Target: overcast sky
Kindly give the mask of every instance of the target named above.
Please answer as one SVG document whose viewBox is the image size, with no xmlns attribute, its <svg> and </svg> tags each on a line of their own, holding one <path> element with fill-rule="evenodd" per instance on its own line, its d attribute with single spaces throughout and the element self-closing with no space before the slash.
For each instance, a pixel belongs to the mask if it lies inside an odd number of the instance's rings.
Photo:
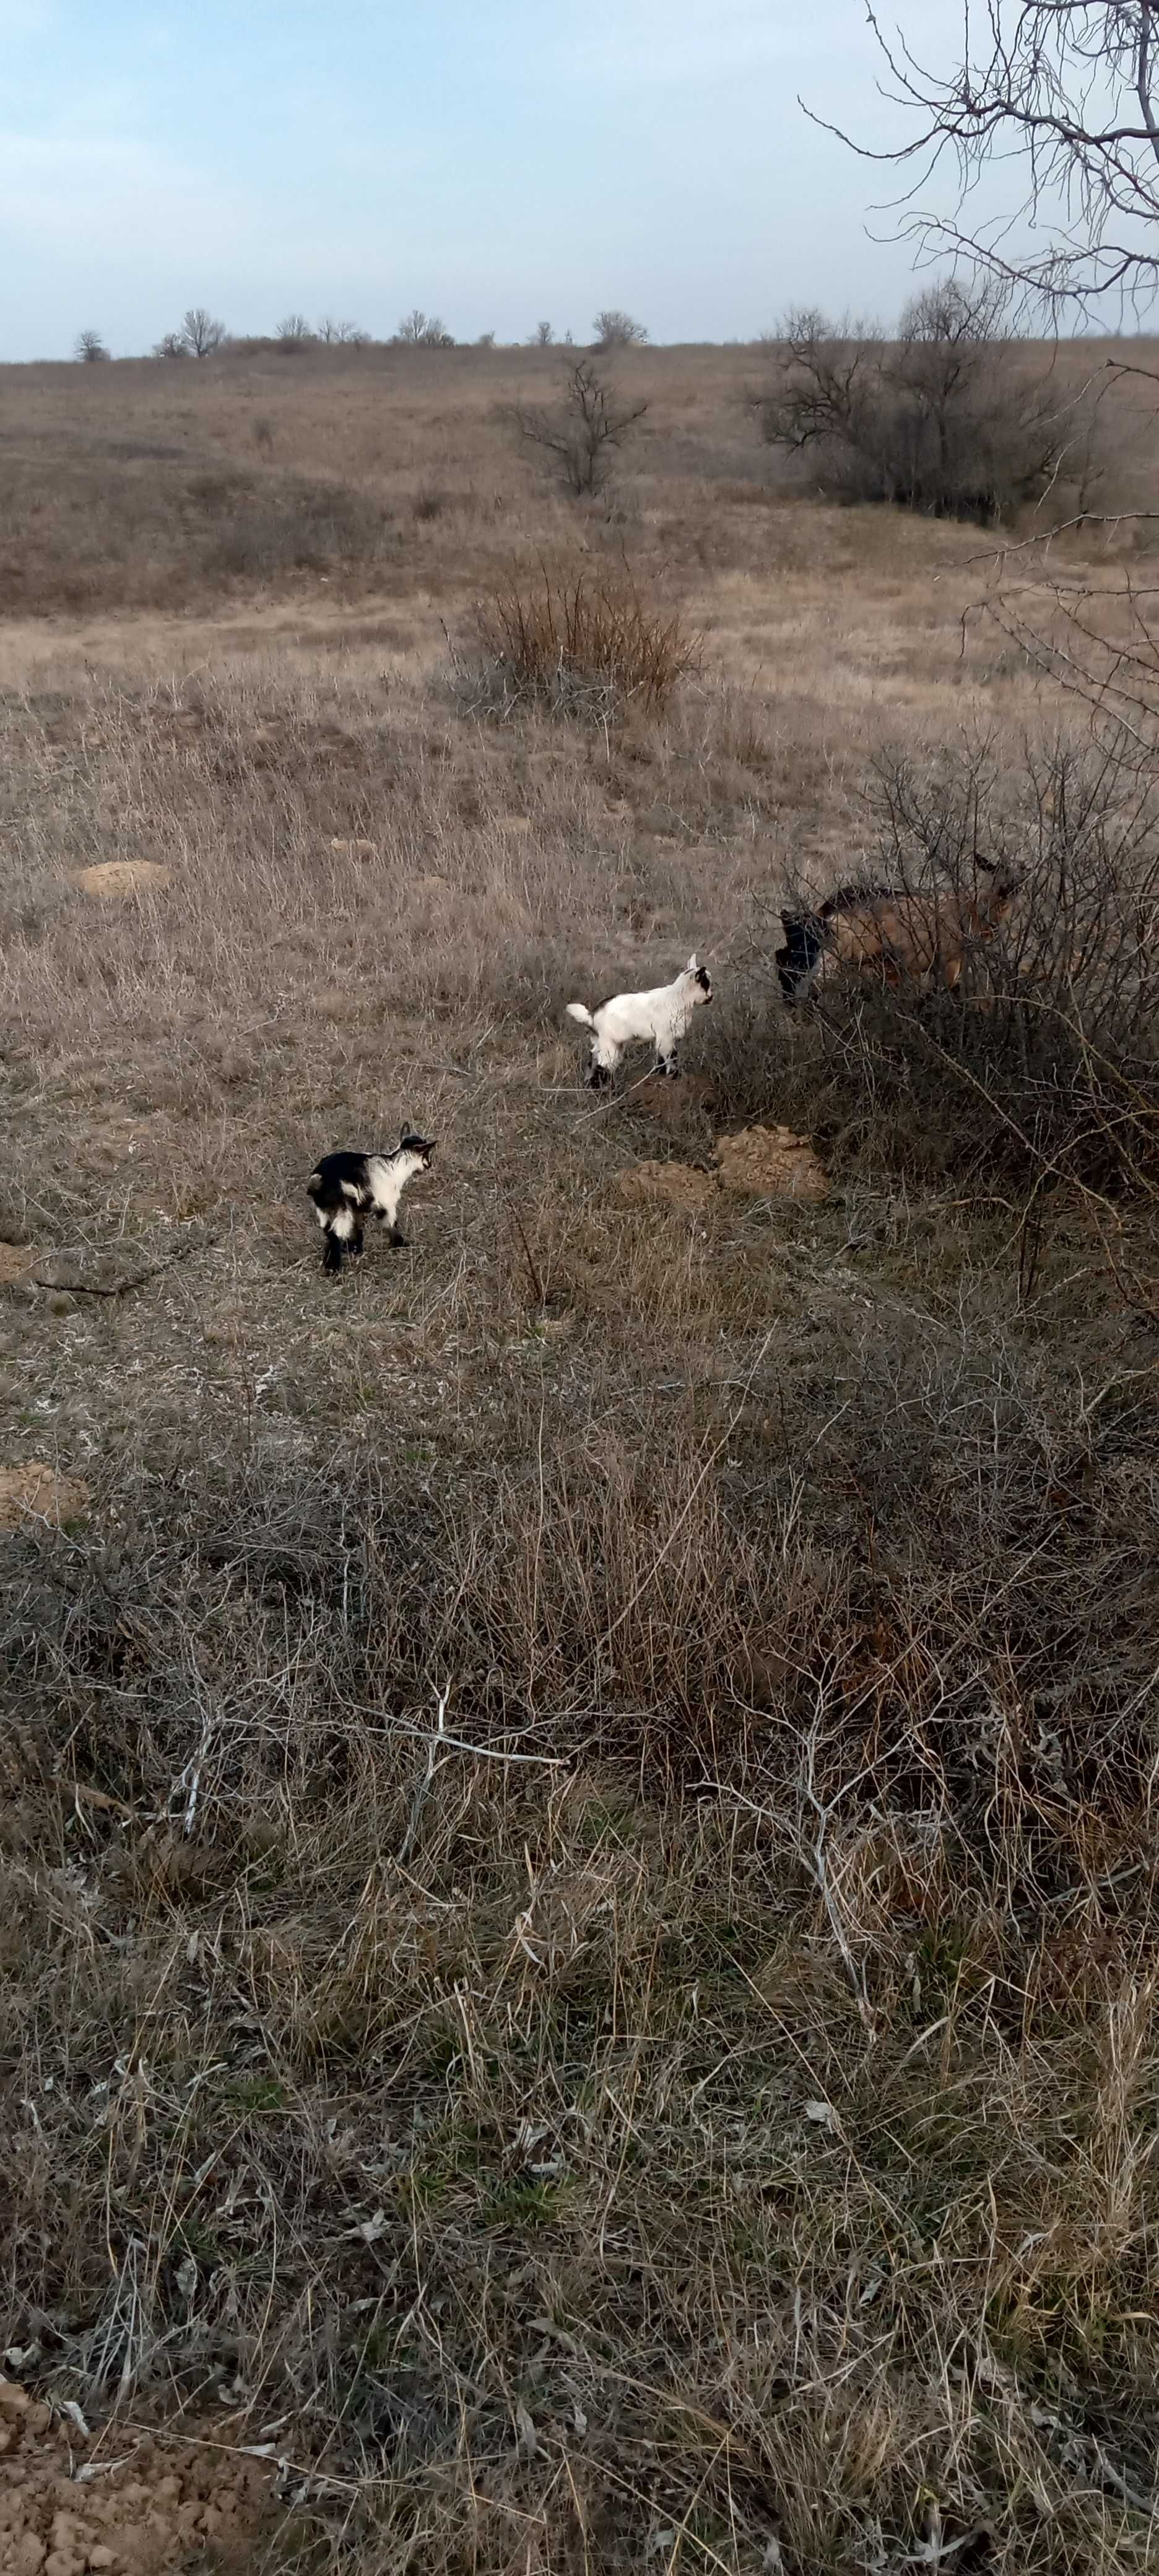
<svg viewBox="0 0 1159 2576">
<path fill-rule="evenodd" d="M 662 341 L 752 337 L 795 301 L 891 316 L 910 287 L 909 252 L 871 239 L 890 227 L 869 210 L 888 183 L 804 119 L 796 94 L 873 140 L 902 130 L 874 91 L 879 61 L 858 0 L 378 0 L 0 0 L 0 359 L 70 355 L 79 328 L 98 328 L 117 355 L 146 349 L 196 301 L 240 332 L 270 330 L 289 309 L 345 316 L 384 336 L 414 303 L 440 314 L 457 337 L 521 338 L 541 316 L 585 338 L 600 304 L 624 305 Z M 953 57 L 961 0 L 898 0 L 930 59 Z"/>
</svg>

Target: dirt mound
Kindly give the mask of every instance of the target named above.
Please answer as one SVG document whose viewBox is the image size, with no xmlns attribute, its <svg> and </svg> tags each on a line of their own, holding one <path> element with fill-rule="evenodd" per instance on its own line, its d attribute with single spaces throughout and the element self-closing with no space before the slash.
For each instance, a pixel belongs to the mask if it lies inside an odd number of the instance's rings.
<svg viewBox="0 0 1159 2576">
<path fill-rule="evenodd" d="M 275 2527 L 269 2465 L 243 2456 L 218 2439 L 212 2446 L 120 2431 L 89 2437 L 12 2382 L 0 2379 L 0 2569 L 4 2576 L 88 2576 L 88 2571 L 107 2570 L 110 2576 L 165 2576 L 213 2549 L 217 2565 L 248 2566 L 260 2537 Z"/>
<path fill-rule="evenodd" d="M 773 1128 L 755 1127 L 718 1139 L 716 1150 L 718 1173 L 706 1172 L 676 1161 L 641 1161 L 620 1173 L 616 1187 L 621 1198 L 636 1204 L 664 1204 L 690 1214 L 701 1214 L 722 1188 L 743 1195 L 783 1195 L 817 1202 L 828 1194 L 828 1179 L 808 1139 L 783 1126 Z M 685 1086 L 669 1085 L 673 1092 Z"/>
<path fill-rule="evenodd" d="M 717 1196 L 718 1186 L 712 1175 L 677 1162 L 643 1161 L 621 1172 L 617 1184 L 618 1194 L 627 1201 L 637 1204 L 666 1205 L 689 1215 L 701 1213 Z"/>
<path fill-rule="evenodd" d="M 808 1139 L 781 1125 L 773 1128 L 755 1126 L 730 1137 L 721 1137 L 717 1147 L 717 1159 L 724 1188 L 740 1193 L 758 1195 L 784 1195 L 818 1202 L 828 1195 L 828 1179 Z"/>
<path fill-rule="evenodd" d="M 61 1476 L 51 1466 L 35 1460 L 28 1460 L 6 1467 L 0 1467 L 0 1532 L 15 1530 L 27 1523 L 29 1516 L 45 1518 L 56 1525 L 81 1517 L 90 1499 L 88 1486 L 80 1478 Z"/>
<path fill-rule="evenodd" d="M 159 862 L 123 859 L 99 863 L 75 871 L 73 880 L 84 892 L 101 899 L 116 898 L 148 890 L 161 890 L 172 883 L 172 870 Z"/>
<path fill-rule="evenodd" d="M 0 1287 L 10 1285 L 28 1276 L 36 1261 L 36 1254 L 32 1247 L 0 1242 Z"/>
<path fill-rule="evenodd" d="M 354 856 L 360 859 L 367 859 L 377 855 L 377 844 L 370 839 L 355 837 L 332 837 L 329 844 L 331 851 L 338 855 Z"/>
</svg>

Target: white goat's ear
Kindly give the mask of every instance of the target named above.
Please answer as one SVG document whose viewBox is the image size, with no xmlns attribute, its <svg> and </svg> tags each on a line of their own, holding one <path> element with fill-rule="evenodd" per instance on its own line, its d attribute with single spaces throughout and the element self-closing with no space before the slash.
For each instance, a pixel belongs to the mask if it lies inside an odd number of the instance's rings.
<svg viewBox="0 0 1159 2576">
<path fill-rule="evenodd" d="M 692 973 L 698 972 L 698 961 L 696 952 L 693 952 L 688 961 L 685 971 Z"/>
</svg>

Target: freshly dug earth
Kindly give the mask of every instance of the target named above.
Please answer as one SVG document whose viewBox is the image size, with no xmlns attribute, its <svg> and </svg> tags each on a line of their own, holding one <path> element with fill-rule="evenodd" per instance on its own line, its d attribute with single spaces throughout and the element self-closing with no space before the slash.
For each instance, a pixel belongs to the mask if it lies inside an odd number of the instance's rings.
<svg viewBox="0 0 1159 2576">
<path fill-rule="evenodd" d="M 755 1126 L 719 1140 L 716 1157 L 725 1189 L 756 1195 L 783 1195 L 818 1201 L 828 1196 L 828 1179 L 808 1139 L 783 1126 L 770 1127 Z"/>
<path fill-rule="evenodd" d="M 88 2571 L 107 2570 L 109 2576 L 165 2576 L 212 2551 L 214 2563 L 227 2567 L 248 2565 L 261 2538 L 273 2534 L 278 2510 L 270 2494 L 270 2466 L 218 2443 L 168 2443 L 153 2436 L 125 2433 L 88 2439 L 13 2382 L 0 2379 L 0 2576 L 88 2576 Z"/>
<path fill-rule="evenodd" d="M 58 1525 L 77 1518 L 85 1511 L 89 1501 L 89 1489 L 81 1479 L 59 1475 L 52 1466 L 35 1459 L 0 1468 L 0 1532 L 18 1529 L 30 1515 Z"/>
<path fill-rule="evenodd" d="M 788 1196 L 816 1202 L 828 1195 L 828 1179 L 808 1139 L 781 1125 L 774 1128 L 755 1127 L 719 1139 L 716 1150 L 718 1174 L 673 1161 L 643 1160 L 620 1173 L 617 1185 L 619 1196 L 635 1204 L 663 1204 L 699 1215 L 717 1196 L 721 1187 L 738 1194 Z"/>
</svg>

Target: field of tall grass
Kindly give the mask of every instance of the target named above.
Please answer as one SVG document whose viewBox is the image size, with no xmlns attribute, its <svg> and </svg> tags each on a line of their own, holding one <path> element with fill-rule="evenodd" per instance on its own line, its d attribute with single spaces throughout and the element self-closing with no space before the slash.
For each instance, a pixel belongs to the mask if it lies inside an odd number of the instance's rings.
<svg viewBox="0 0 1159 2576">
<path fill-rule="evenodd" d="M 0 1169 L 0 2000 L 3 2373 L 87 2424 L 101 2469 L 145 2438 L 258 2449 L 265 2483 L 242 2560 L 375 2576 L 598 2576 L 627 2568 L 799 2576 L 923 2567 L 1040 2576 L 1149 2566 L 1156 2541 L 1155 2137 L 1159 2075 L 1156 1103 L 1150 780 L 1092 744 L 1085 709 L 976 611 L 993 571 L 981 531 L 817 500 L 779 480 L 751 407 L 760 351 L 633 352 L 618 373 L 650 410 L 600 501 L 575 503 L 518 444 L 511 407 L 551 394 L 553 353 L 397 352 L 0 372 L 3 503 Z M 884 870 L 968 866 L 975 846 L 1015 854 L 1028 873 L 1019 933 L 952 997 L 831 992 L 815 1013 L 785 1013 L 773 963 L 782 900 Z M 688 1042 L 689 1082 L 589 1095 L 562 1005 L 668 977 L 696 945 L 717 989 Z M 406 1209 L 410 1246 L 325 1281 L 303 1183 L 320 1151 L 388 1142 L 413 1118 L 439 1147 Z M 678 663 L 658 694 L 604 672 L 606 686 L 508 687 L 512 634 L 560 667 L 541 599 L 628 602 Z M 821 1156 L 825 1197 L 728 1188 L 720 1141 L 787 1121 Z M 194 2562 L 130 2492 L 134 2569 Z"/>
</svg>

